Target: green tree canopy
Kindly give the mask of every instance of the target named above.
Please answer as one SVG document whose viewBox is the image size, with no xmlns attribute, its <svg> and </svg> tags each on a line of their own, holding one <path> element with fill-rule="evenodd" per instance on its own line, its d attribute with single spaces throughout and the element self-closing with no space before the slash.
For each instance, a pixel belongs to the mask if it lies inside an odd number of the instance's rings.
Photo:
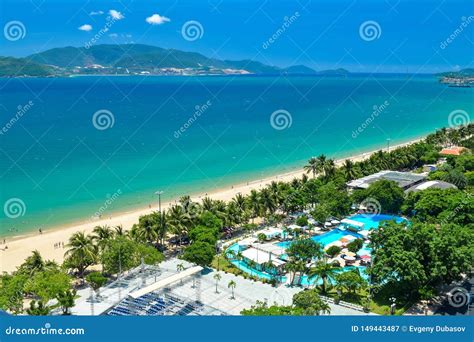
<svg viewBox="0 0 474 342">
<path fill-rule="evenodd" d="M 288 256 L 296 260 L 309 260 L 313 258 L 320 258 L 323 254 L 322 246 L 314 240 L 310 239 L 297 239 L 291 243 L 287 251 Z"/>
<path fill-rule="evenodd" d="M 183 259 L 201 266 L 206 266 L 210 265 L 216 252 L 215 247 L 206 242 L 200 241 L 196 241 L 185 249 L 183 255 Z"/>
<path fill-rule="evenodd" d="M 354 202 L 361 203 L 368 199 L 375 200 L 380 204 L 380 211 L 386 213 L 393 213 L 395 214 L 399 212 L 404 201 L 404 193 L 403 189 L 398 186 L 396 182 L 385 180 L 379 180 L 369 185 L 368 189 L 363 189 L 354 191 L 353 196 Z"/>
</svg>

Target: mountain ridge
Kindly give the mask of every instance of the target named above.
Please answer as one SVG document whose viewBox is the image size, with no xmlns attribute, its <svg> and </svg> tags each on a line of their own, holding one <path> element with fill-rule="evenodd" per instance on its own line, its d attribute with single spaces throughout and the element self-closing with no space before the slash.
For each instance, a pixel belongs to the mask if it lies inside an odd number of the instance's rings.
<svg viewBox="0 0 474 342">
<path fill-rule="evenodd" d="M 5 67 L 0 70 L 0 76 L 37 76 L 38 72 L 41 76 L 64 76 L 78 74 L 142 74 L 165 75 L 175 74 L 182 75 L 242 74 L 322 74 L 341 75 L 350 73 L 346 69 L 329 70 L 321 72 L 303 65 L 296 65 L 285 68 L 269 65 L 256 61 L 247 59 L 241 60 L 222 60 L 208 57 L 202 54 L 174 49 L 167 49 L 156 46 L 141 44 L 124 44 L 120 45 L 108 44 L 101 44 L 88 47 L 76 47 L 70 46 L 55 48 L 30 55 L 24 58 L 3 57 Z M 29 73 L 25 73 L 21 65 L 29 65 Z M 42 72 L 32 70 L 35 67 Z M 8 62 L 11 64 L 9 69 Z"/>
</svg>

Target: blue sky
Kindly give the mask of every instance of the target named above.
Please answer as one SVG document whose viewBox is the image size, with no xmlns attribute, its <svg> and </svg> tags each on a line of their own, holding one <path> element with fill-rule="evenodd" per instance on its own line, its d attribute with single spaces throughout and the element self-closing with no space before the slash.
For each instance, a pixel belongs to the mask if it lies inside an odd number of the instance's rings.
<svg viewBox="0 0 474 342">
<path fill-rule="evenodd" d="M 303 64 L 318 70 L 343 67 L 355 72 L 436 72 L 474 66 L 474 2 L 466 0 L 434 1 L 420 0 L 313 1 L 305 0 L 270 1 L 232 0 L 145 0 L 126 0 L 118 1 L 100 0 L 88 1 L 66 0 L 1 0 L 0 23 L 3 29 L 12 21 L 20 21 L 25 29 L 24 38 L 12 41 L 1 37 L 0 55 L 23 56 L 56 47 L 69 46 L 84 46 L 104 27 L 108 16 L 112 14 L 117 18 L 106 34 L 102 34 L 95 44 L 116 43 L 140 43 L 197 52 L 220 59 L 253 59 L 269 64 L 281 66 Z M 202 27 L 202 38 L 192 41 L 184 39 L 181 31 L 184 24 L 189 21 L 197 21 Z M 375 29 L 375 36 L 361 36 L 361 24 Z M 271 36 L 277 37 L 273 42 L 269 43 Z M 285 16 L 289 24 L 284 28 Z"/>
</svg>

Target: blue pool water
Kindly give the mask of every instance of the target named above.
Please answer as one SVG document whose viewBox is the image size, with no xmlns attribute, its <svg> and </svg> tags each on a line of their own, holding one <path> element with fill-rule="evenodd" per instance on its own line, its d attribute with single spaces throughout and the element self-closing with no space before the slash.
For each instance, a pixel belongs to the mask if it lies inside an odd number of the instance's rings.
<svg viewBox="0 0 474 342">
<path fill-rule="evenodd" d="M 401 217 L 397 216 L 381 214 L 375 215 L 360 215 L 360 214 L 349 217 L 352 220 L 364 223 L 364 230 L 377 229 L 382 221 L 394 220 L 398 223 L 405 221 L 408 222 L 407 220 Z M 324 247 L 338 240 L 347 235 L 353 236 L 357 238 L 363 238 L 363 236 L 357 233 L 337 228 L 336 229 L 318 236 L 311 237 L 313 240 L 320 243 Z M 249 267 L 244 261 L 238 260 L 231 260 L 231 263 L 243 271 L 251 275 L 257 276 L 261 279 L 265 279 L 269 280 L 273 278 L 270 274 Z M 340 272 L 347 271 L 351 269 L 357 268 L 364 279 L 368 279 L 365 266 L 346 266 Z M 300 282 L 301 285 L 306 286 L 313 285 L 315 284 L 314 279 L 308 280 L 307 276 L 303 276 Z M 371 255 L 371 250 L 365 243 L 357 255 Z M 226 250 L 229 251 L 233 251 L 236 253 L 242 249 L 236 242 Z M 291 241 L 281 242 L 275 244 L 278 246 L 287 249 L 291 243 Z M 316 282 L 317 286 L 321 284 L 322 280 L 321 279 Z M 281 258 L 286 261 L 286 255 L 282 255 Z M 285 281 L 286 277 L 281 280 Z"/>
<path fill-rule="evenodd" d="M 405 221 L 406 221 L 404 218 L 396 216 L 390 215 L 381 214 L 375 215 L 366 215 L 358 214 L 351 217 L 349 219 L 363 223 L 364 223 L 364 230 L 375 229 L 377 229 L 382 221 L 394 220 L 398 223 Z"/>
</svg>

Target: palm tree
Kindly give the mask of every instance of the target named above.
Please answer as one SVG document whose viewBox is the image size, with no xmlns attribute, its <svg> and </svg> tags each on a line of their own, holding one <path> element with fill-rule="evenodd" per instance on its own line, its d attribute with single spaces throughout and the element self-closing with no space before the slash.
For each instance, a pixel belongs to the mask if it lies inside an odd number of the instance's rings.
<svg viewBox="0 0 474 342">
<path fill-rule="evenodd" d="M 212 199 L 208 197 L 204 197 L 202 201 L 202 206 L 203 210 L 211 212 L 213 212 L 214 204 L 213 200 Z"/>
<path fill-rule="evenodd" d="M 276 203 L 275 203 L 273 198 L 272 198 L 270 190 L 267 188 L 265 188 L 260 191 L 260 199 L 262 214 L 263 216 L 270 215 L 274 214 L 274 213 L 276 209 Z"/>
<path fill-rule="evenodd" d="M 335 175 L 336 169 L 335 163 L 333 159 L 330 159 L 326 160 L 323 166 L 323 170 L 325 178 L 328 179 Z"/>
<path fill-rule="evenodd" d="M 84 272 L 90 265 L 94 264 L 97 258 L 97 249 L 94 244 L 91 236 L 87 235 L 83 232 L 76 232 L 70 237 L 68 247 L 70 248 L 66 251 L 65 256 L 70 258 L 75 268 L 77 268 L 80 277 L 83 279 Z"/>
<path fill-rule="evenodd" d="M 93 229 L 93 233 L 92 238 L 95 241 L 101 252 L 103 251 L 108 241 L 113 238 L 114 233 L 112 229 L 108 226 L 106 225 L 102 225 L 104 226 L 97 226 Z"/>
<path fill-rule="evenodd" d="M 231 299 L 235 299 L 234 292 L 234 290 L 236 286 L 236 282 L 232 280 L 228 283 L 228 288 L 230 288 L 232 292 L 232 294 Z"/>
<path fill-rule="evenodd" d="M 312 173 L 314 179 L 316 176 L 317 171 L 318 173 L 318 167 L 319 163 L 317 158 L 313 157 L 309 159 L 307 164 L 303 167 L 307 174 Z"/>
<path fill-rule="evenodd" d="M 237 210 L 239 221 L 238 223 L 243 223 L 244 221 L 246 222 L 248 221 L 247 208 L 247 204 L 245 196 L 244 196 L 240 193 L 238 193 L 232 200 L 232 202 Z"/>
<path fill-rule="evenodd" d="M 168 231 L 168 223 L 167 216 L 165 212 L 156 212 L 151 215 L 153 215 L 156 222 L 156 235 L 158 240 L 161 245 L 164 245 L 164 241 L 167 235 Z"/>
<path fill-rule="evenodd" d="M 228 260 L 233 260 L 237 258 L 237 255 L 235 251 L 233 250 L 228 250 L 227 252 L 226 250 L 225 256 L 226 256 Z"/>
<path fill-rule="evenodd" d="M 183 196 L 178 200 L 181 205 L 183 209 L 184 215 L 186 215 L 190 224 L 194 221 L 195 218 L 198 217 L 201 210 L 201 206 L 197 203 L 193 202 L 190 197 L 191 196 L 185 195 L 187 196 Z"/>
<path fill-rule="evenodd" d="M 56 298 L 63 311 L 63 315 L 68 315 L 69 313 L 69 309 L 73 307 L 74 307 L 74 303 L 76 294 L 76 290 L 72 289 L 68 289 L 70 290 L 61 291 L 57 294 Z"/>
<path fill-rule="evenodd" d="M 239 192 L 235 196 L 232 200 L 241 211 L 243 212 L 245 211 L 247 206 L 246 205 L 245 197 Z"/>
<path fill-rule="evenodd" d="M 249 196 L 247 198 L 249 207 L 251 211 L 252 223 L 256 217 L 260 214 L 261 208 L 260 203 L 259 196 L 258 192 L 254 189 L 252 189 Z"/>
<path fill-rule="evenodd" d="M 158 239 L 156 218 L 151 215 L 144 215 L 139 218 L 138 228 L 137 232 L 139 239 L 148 243 L 152 243 Z"/>
<path fill-rule="evenodd" d="M 224 222 L 226 221 L 227 210 L 227 206 L 225 201 L 221 200 L 215 200 L 214 203 L 212 212 L 213 214 Z"/>
<path fill-rule="evenodd" d="M 354 164 L 350 159 L 346 159 L 342 167 L 343 171 L 347 181 L 350 181 L 356 178 L 356 173 L 354 168 Z"/>
<path fill-rule="evenodd" d="M 183 264 L 182 263 L 178 263 L 180 264 L 177 264 L 176 268 L 177 272 L 181 272 L 184 271 L 185 268 Z M 181 285 L 182 283 L 182 277 L 181 279 Z"/>
<path fill-rule="evenodd" d="M 31 307 L 26 310 L 28 315 L 33 316 L 46 316 L 50 314 L 51 308 L 44 304 L 44 302 L 40 300 L 37 303 L 34 299 L 30 302 L 30 306 Z"/>
<path fill-rule="evenodd" d="M 289 260 L 284 266 L 285 271 L 289 273 L 290 275 L 290 285 L 293 285 L 294 279 L 297 271 L 296 269 L 296 265 L 295 261 Z"/>
<path fill-rule="evenodd" d="M 320 260 L 316 262 L 315 266 L 311 268 L 308 272 L 308 280 L 314 279 L 314 285 L 318 279 L 322 279 L 322 293 L 326 293 L 326 286 L 328 280 L 334 280 L 335 276 L 340 269 L 340 267 L 336 266 L 332 263 L 328 263 L 327 260 Z"/>
<path fill-rule="evenodd" d="M 268 187 L 269 191 L 270 191 L 270 195 L 272 199 L 276 206 L 280 206 L 282 204 L 284 197 L 283 197 L 281 184 L 274 181 L 272 181 Z"/>
<path fill-rule="evenodd" d="M 327 157 L 323 154 L 321 154 L 321 155 L 317 157 L 317 161 L 316 170 L 319 174 L 320 173 L 324 171 L 324 167 L 326 164 Z"/>
<path fill-rule="evenodd" d="M 116 225 L 118 226 L 114 227 L 115 235 L 118 236 L 125 236 L 126 234 L 126 233 L 122 225 Z"/>
<path fill-rule="evenodd" d="M 187 230 L 188 217 L 186 216 L 182 206 L 178 205 L 173 205 L 168 212 L 168 221 L 174 233 L 178 235 L 180 246 L 182 243 L 182 237 L 186 234 Z"/>
<path fill-rule="evenodd" d="M 216 279 L 216 285 L 215 292 L 216 294 L 219 293 L 218 290 L 218 283 L 221 279 L 222 278 L 220 274 L 221 273 L 216 273 L 213 277 L 215 281 Z"/>
<path fill-rule="evenodd" d="M 31 256 L 27 257 L 25 261 L 21 266 L 20 268 L 20 272 L 24 272 L 30 276 L 32 276 L 36 273 L 44 270 L 45 266 L 45 263 L 39 251 L 38 250 L 34 250 Z"/>
</svg>

